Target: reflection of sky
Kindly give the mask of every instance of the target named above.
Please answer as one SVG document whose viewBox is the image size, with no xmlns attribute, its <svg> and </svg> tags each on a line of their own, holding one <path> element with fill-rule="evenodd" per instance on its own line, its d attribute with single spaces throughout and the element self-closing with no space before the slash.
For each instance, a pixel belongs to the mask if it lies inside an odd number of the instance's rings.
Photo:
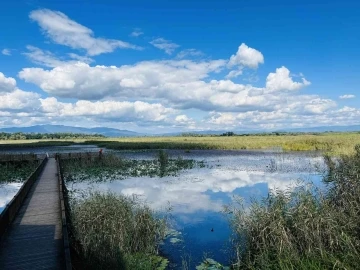
<svg viewBox="0 0 360 270">
<path fill-rule="evenodd" d="M 230 231 L 226 217 L 221 212 L 224 205 L 230 203 L 235 195 L 243 197 L 248 203 L 251 198 L 259 198 L 267 195 L 269 189 L 285 190 L 294 188 L 300 179 L 304 181 L 312 181 L 319 185 L 320 177 L 316 172 L 315 164 L 322 167 L 322 159 L 318 157 L 305 156 L 297 157 L 291 154 L 287 160 L 286 154 L 278 155 L 266 155 L 262 156 L 250 155 L 246 158 L 246 154 L 238 155 L 210 156 L 207 158 L 199 155 L 196 159 L 201 160 L 205 159 L 210 168 L 198 168 L 183 172 L 178 177 L 150 178 L 151 177 L 131 178 L 99 183 L 68 183 L 68 188 L 72 190 L 83 190 L 88 189 L 92 190 L 109 191 L 129 196 L 136 194 L 152 208 L 161 212 L 170 204 L 172 208 L 173 225 L 175 229 L 181 232 L 184 242 L 173 245 L 167 241 L 163 251 L 175 262 L 181 265 L 182 256 L 186 253 L 190 254 L 196 265 L 201 261 L 205 252 L 209 252 L 212 257 L 220 262 L 227 263 L 227 255 L 224 249 L 228 243 Z M 271 172 L 268 167 L 270 163 L 275 164 L 277 168 L 276 172 Z M 141 159 L 147 154 L 141 153 Z"/>
<path fill-rule="evenodd" d="M 22 185 L 22 183 L 6 183 L 4 184 L 0 184 L 0 214 L 6 206 L 12 199 L 16 194 L 21 187 Z"/>
<path fill-rule="evenodd" d="M 240 195 L 246 197 L 252 196 L 257 197 L 266 195 L 269 189 L 277 189 L 284 190 L 295 186 L 299 179 L 306 180 L 315 178 L 313 175 L 302 173 L 284 173 L 252 172 L 232 170 L 226 170 L 219 168 L 212 169 L 204 168 L 199 169 L 194 169 L 183 173 L 177 177 L 151 178 L 149 177 L 129 178 L 125 180 L 117 180 L 109 182 L 93 183 L 82 182 L 80 183 L 68 183 L 68 188 L 74 190 L 96 189 L 102 191 L 110 191 L 121 194 L 130 196 L 136 194 L 150 205 L 153 209 L 160 210 L 164 209 L 169 201 L 173 208 L 172 212 L 178 214 L 189 214 L 201 211 L 220 211 L 223 205 L 229 203 L 233 195 Z"/>
</svg>

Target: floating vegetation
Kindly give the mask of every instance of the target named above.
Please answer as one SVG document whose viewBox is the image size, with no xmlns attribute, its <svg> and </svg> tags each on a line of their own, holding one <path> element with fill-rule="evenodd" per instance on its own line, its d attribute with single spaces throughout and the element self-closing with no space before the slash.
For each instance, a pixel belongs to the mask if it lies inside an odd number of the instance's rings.
<svg viewBox="0 0 360 270">
<path fill-rule="evenodd" d="M 329 168 L 329 173 L 324 179 L 329 189 L 325 193 L 312 187 L 302 186 L 293 190 L 271 193 L 261 202 L 255 201 L 249 206 L 245 206 L 240 200 L 239 205 L 225 209 L 231 214 L 231 222 L 235 238 L 235 249 L 237 254 L 234 264 L 234 269 L 358 269 L 360 262 L 360 168 L 360 144 L 355 149 L 355 154 L 341 157 L 335 161 L 326 158 Z"/>
<path fill-rule="evenodd" d="M 105 155 L 94 158 L 68 159 L 61 160 L 65 179 L 70 182 L 87 181 L 94 181 L 98 182 L 119 179 L 124 179 L 130 177 L 135 177 L 148 176 L 152 177 L 177 176 L 180 171 L 194 168 L 195 166 L 204 167 L 205 165 L 203 161 L 199 161 L 184 159 L 180 157 L 173 159 L 169 158 L 167 153 L 163 151 L 160 151 L 157 159 L 149 160 L 124 159 L 114 155 Z"/>
<path fill-rule="evenodd" d="M 160 256 L 158 251 L 160 243 L 165 236 L 167 224 L 166 218 L 158 218 L 156 214 L 148 207 L 140 203 L 136 199 L 110 193 L 103 194 L 99 193 L 93 193 L 81 199 L 73 199 L 71 206 L 71 219 L 73 235 L 73 245 L 78 254 L 81 259 L 81 265 L 86 269 L 114 269 L 165 270 L 168 264 L 168 260 Z"/>
<path fill-rule="evenodd" d="M 0 183 L 21 182 L 25 181 L 30 175 L 37 167 L 39 165 L 38 161 L 18 161 L 14 162 L 4 162 L 0 163 Z"/>
</svg>

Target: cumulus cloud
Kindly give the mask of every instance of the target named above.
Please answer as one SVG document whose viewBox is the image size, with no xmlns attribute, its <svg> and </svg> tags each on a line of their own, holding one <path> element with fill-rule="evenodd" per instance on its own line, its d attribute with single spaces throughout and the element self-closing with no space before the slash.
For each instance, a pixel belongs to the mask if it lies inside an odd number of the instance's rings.
<svg viewBox="0 0 360 270">
<path fill-rule="evenodd" d="M 349 94 L 345 94 L 347 95 L 342 95 L 338 97 L 341 99 L 352 99 L 356 97 L 355 95 Z"/>
<path fill-rule="evenodd" d="M 150 44 L 159 49 L 164 51 L 167 54 L 171 55 L 176 49 L 180 47 L 181 46 L 177 44 L 163 38 L 158 38 L 151 41 Z"/>
<path fill-rule="evenodd" d="M 11 56 L 11 50 L 9 49 L 4 48 L 1 52 L 2 54 L 7 56 Z"/>
<path fill-rule="evenodd" d="M 185 82 L 190 81 L 197 81 L 208 76 L 208 72 L 215 72 L 224 65 L 224 61 L 218 60 L 206 62 L 196 63 L 187 60 L 177 61 L 141 62 L 132 66 L 123 66 L 119 67 L 109 66 L 98 66 L 92 67 L 84 63 L 69 63 L 65 65 L 59 66 L 51 70 L 46 70 L 39 68 L 25 68 L 19 73 L 19 77 L 28 82 L 32 82 L 48 93 L 57 96 L 84 99 L 95 99 L 120 96 L 124 98 L 135 97 L 151 98 L 188 99 L 186 96 L 178 96 L 178 93 L 170 92 L 171 88 L 180 86 Z M 202 93 L 195 93 L 192 89 L 187 89 L 185 94 L 195 96 Z"/>
<path fill-rule="evenodd" d="M 263 64 L 264 62 L 264 58 L 261 52 L 253 48 L 248 47 L 245 43 L 242 43 L 239 47 L 237 53 L 231 56 L 228 65 L 231 67 L 239 65 L 251 68 L 257 68 L 259 64 Z"/>
<path fill-rule="evenodd" d="M 81 100 L 74 103 L 66 103 L 60 102 L 55 98 L 48 98 L 44 99 L 40 99 L 43 111 L 54 116 L 94 116 L 101 119 L 110 119 L 123 122 L 140 121 L 151 121 L 156 122 L 163 121 L 167 118 L 168 114 L 173 113 L 173 109 L 167 108 L 160 104 L 152 104 L 140 101 L 132 102 L 102 101 L 93 102 Z"/>
<path fill-rule="evenodd" d="M 35 93 L 31 92 L 23 91 L 19 89 L 17 89 L 13 91 L 8 93 L 3 93 L 5 94 L 0 93 L 0 110 L 19 111 L 23 110 L 24 111 L 36 111 L 39 107 L 40 103 L 39 102 L 39 95 Z"/>
<path fill-rule="evenodd" d="M 0 74 L 0 94 L 3 93 L 11 92 L 15 90 L 16 86 L 16 81 L 15 79 L 11 77 L 6 77 L 1 71 Z"/>
<path fill-rule="evenodd" d="M 223 80 L 221 77 L 229 66 L 229 61 L 223 59 L 213 60 L 187 60 L 178 58 L 164 61 L 144 61 L 129 65 L 116 66 L 90 65 L 87 58 L 76 54 L 66 55 L 69 57 L 59 59 L 49 52 L 43 51 L 37 48 L 30 48 L 29 53 L 33 52 L 33 61 L 38 61 L 50 68 L 25 68 L 17 74 L 21 79 L 38 86 L 51 97 L 45 99 L 35 98 L 33 106 L 38 106 L 41 116 L 59 120 L 62 119 L 90 119 L 98 123 L 137 123 L 143 126 L 166 126 L 170 128 L 197 129 L 275 129 L 285 127 L 299 127 L 305 125 L 334 125 L 340 123 L 354 123 L 359 116 L 359 109 L 347 107 L 338 110 L 335 101 L 315 95 L 302 95 L 299 90 L 309 85 L 303 74 L 291 76 L 290 70 L 283 66 L 268 74 L 265 85 L 257 87 L 250 84 L 236 83 L 230 79 L 237 76 L 245 68 L 256 68 L 263 60 L 262 54 L 242 43 L 237 54 L 232 56 L 235 66 Z M 203 120 L 189 118 L 187 109 L 194 109 L 209 113 Z M 76 99 L 76 102 L 60 102 L 55 97 Z M 13 92 L 16 88 L 16 81 L 9 89 Z M 29 116 L 17 116 L 21 117 L 42 117 L 33 114 Z M 2 110 L 3 115 L 8 111 Z"/>
<path fill-rule="evenodd" d="M 31 12 L 29 16 L 33 21 L 37 22 L 43 31 L 53 42 L 70 47 L 74 49 L 82 49 L 92 56 L 112 52 L 117 48 L 128 49 L 141 49 L 137 46 L 120 40 L 113 39 L 95 38 L 92 30 L 72 20 L 63 13 L 58 11 L 54 11 L 47 9 L 39 9 Z"/>
<path fill-rule="evenodd" d="M 291 76 L 290 77 L 290 72 L 286 67 L 282 66 L 281 68 L 277 68 L 275 73 L 269 73 L 266 80 L 266 87 L 267 91 L 271 92 L 284 91 L 295 91 L 300 89 L 311 84 L 309 81 L 307 81 L 303 76 L 302 78 L 302 82 L 294 82 Z"/>
</svg>

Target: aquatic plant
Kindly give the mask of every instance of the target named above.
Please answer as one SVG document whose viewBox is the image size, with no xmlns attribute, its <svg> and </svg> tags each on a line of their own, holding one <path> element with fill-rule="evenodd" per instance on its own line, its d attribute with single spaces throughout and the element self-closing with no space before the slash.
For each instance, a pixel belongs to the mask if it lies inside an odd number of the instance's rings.
<svg viewBox="0 0 360 270">
<path fill-rule="evenodd" d="M 360 262 L 360 146 L 355 146 L 355 154 L 340 157 L 335 163 L 327 158 L 327 162 L 331 164 L 331 169 L 325 179 L 328 184 L 328 190 L 323 192 L 311 186 L 301 186 L 293 190 L 273 192 L 261 201 L 254 201 L 249 206 L 245 206 L 242 201 L 226 209 L 231 215 L 231 223 L 234 234 L 234 246 L 237 255 L 234 261 L 234 269 L 357 269 Z"/>
<path fill-rule="evenodd" d="M 99 193 L 93 193 L 84 198 L 72 201 L 71 212 L 71 220 L 74 237 L 77 243 L 76 249 L 82 260 L 83 266 L 87 269 L 138 269 L 151 270 L 156 269 L 160 270 L 165 269 L 168 263 L 167 259 L 161 257 L 158 253 L 159 244 L 165 235 L 166 227 L 166 219 L 157 217 L 153 211 L 133 198 L 117 195 L 110 193 L 103 194 Z"/>
<path fill-rule="evenodd" d="M 95 182 L 119 179 L 124 179 L 128 177 L 135 177 L 148 176 L 153 177 L 157 176 L 161 177 L 168 176 L 175 176 L 182 170 L 190 169 L 196 166 L 202 167 L 205 166 L 203 162 L 180 158 L 170 159 L 166 152 L 159 152 L 157 159 L 149 160 L 136 160 L 124 159 L 114 155 L 104 155 L 100 158 L 95 158 L 91 157 L 87 158 L 71 159 L 63 159 L 62 164 L 65 180 L 69 182 L 84 181 L 97 181 Z"/>
<path fill-rule="evenodd" d="M 26 180 L 30 175 L 37 167 L 39 165 L 38 161 L 15 161 L 13 162 L 4 162 L 0 163 L 0 183 L 18 182 L 22 182 Z"/>
<path fill-rule="evenodd" d="M 169 161 L 169 157 L 167 153 L 163 150 L 160 150 L 158 154 L 158 159 L 160 166 L 159 171 L 160 169 L 160 175 L 162 178 L 165 174 L 168 166 Z"/>
</svg>

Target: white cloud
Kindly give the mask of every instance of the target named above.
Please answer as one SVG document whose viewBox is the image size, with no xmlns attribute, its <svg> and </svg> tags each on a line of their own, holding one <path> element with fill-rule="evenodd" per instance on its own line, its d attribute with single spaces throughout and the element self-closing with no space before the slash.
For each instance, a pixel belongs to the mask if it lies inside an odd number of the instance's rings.
<svg viewBox="0 0 360 270">
<path fill-rule="evenodd" d="M 208 76 L 208 72 L 213 72 L 224 66 L 225 62 L 220 60 L 196 63 L 188 60 L 176 61 L 141 62 L 131 66 L 123 66 L 119 67 L 109 66 L 98 66 L 92 67 L 84 63 L 71 63 L 56 67 L 51 70 L 46 70 L 39 68 L 25 68 L 19 73 L 19 77 L 28 82 L 34 83 L 50 94 L 63 97 L 67 97 L 83 99 L 96 99 L 108 97 L 118 97 L 127 98 L 131 97 L 142 98 L 163 98 L 174 100 L 188 99 L 202 93 L 192 91 L 193 89 L 186 89 L 186 93 L 180 89 L 186 96 L 178 96 L 177 93 L 169 91 L 174 87 L 179 88 L 186 87 L 185 82 L 190 82 L 197 81 Z"/>
<path fill-rule="evenodd" d="M 191 118 L 186 115 L 182 114 L 175 117 L 175 128 L 176 126 L 179 127 L 179 126 L 186 127 L 188 129 L 195 129 L 196 127 L 196 122 Z"/>
<path fill-rule="evenodd" d="M 228 64 L 230 68 L 231 67 L 239 65 L 251 68 L 257 68 L 259 64 L 263 64 L 264 62 L 264 58 L 261 52 L 249 47 L 244 43 L 242 43 L 239 47 L 237 53 L 231 56 Z"/>
<path fill-rule="evenodd" d="M 10 49 L 6 49 L 6 48 L 1 51 L 2 54 L 7 56 L 11 56 L 11 50 Z"/>
<path fill-rule="evenodd" d="M 44 51 L 36 47 L 28 45 L 26 47 L 28 51 L 23 53 L 26 56 L 33 62 L 37 64 L 49 67 L 55 67 L 64 64 L 64 62 L 60 60 L 50 52 L 48 51 Z"/>
<path fill-rule="evenodd" d="M 15 90 L 16 86 L 16 80 L 14 78 L 10 77 L 5 77 L 5 76 L 1 71 L 0 73 L 0 94 L 3 93 L 11 92 Z"/>
<path fill-rule="evenodd" d="M 176 57 L 180 59 L 194 57 L 199 57 L 204 56 L 204 53 L 198 50 L 194 49 L 186 49 L 181 51 L 177 54 L 177 56 Z"/>
<path fill-rule="evenodd" d="M 229 72 L 226 76 L 227 79 L 235 78 L 243 74 L 242 66 L 241 68 L 240 66 L 237 70 L 233 70 Z"/>
<path fill-rule="evenodd" d="M 294 82 L 290 76 L 290 72 L 286 67 L 282 66 L 281 68 L 277 68 L 275 73 L 269 73 L 266 80 L 266 88 L 268 92 L 287 91 L 295 91 L 300 89 L 311 84 L 311 83 L 304 78 L 303 76 L 302 81 L 303 82 Z"/>
<path fill-rule="evenodd" d="M 151 41 L 150 44 L 159 49 L 165 51 L 165 53 L 171 55 L 180 45 L 174 43 L 170 41 L 163 38 L 158 38 Z"/>
<path fill-rule="evenodd" d="M 31 92 L 23 91 L 19 89 L 17 89 L 12 92 L 8 93 L 0 94 L 0 110 L 19 111 L 21 110 L 26 111 L 35 111 L 39 109 L 40 102 L 39 101 L 39 95 L 35 93 Z"/>
<path fill-rule="evenodd" d="M 345 94 L 347 95 L 342 95 L 338 97 L 341 99 L 352 99 L 356 97 L 355 95 L 349 94 Z"/>
<path fill-rule="evenodd" d="M 31 12 L 29 16 L 32 20 L 36 21 L 47 36 L 53 41 L 58 44 L 68 46 L 74 49 L 84 49 L 91 56 L 112 52 L 117 48 L 130 49 L 140 49 L 140 47 L 120 40 L 100 38 L 95 38 L 92 30 L 72 20 L 63 13 L 46 9 L 39 9 Z"/>
<path fill-rule="evenodd" d="M 57 99 L 52 97 L 53 98 L 40 99 L 43 111 L 49 115 L 62 117 L 63 116 L 67 117 L 72 116 L 92 116 L 98 119 L 110 119 L 114 121 L 125 122 L 137 121 L 140 122 L 156 122 L 165 121 L 170 114 L 175 111 L 160 104 L 152 104 L 140 101 L 132 102 L 102 101 L 93 102 L 80 100 L 75 103 L 65 103 L 57 101 Z"/>
<path fill-rule="evenodd" d="M 34 46 L 28 45 L 26 47 L 28 51 L 23 53 L 26 57 L 34 63 L 40 65 L 48 67 L 55 67 L 60 66 L 65 64 L 76 63 L 80 61 L 86 63 L 90 63 L 94 61 L 94 60 L 88 57 L 79 55 L 74 53 L 69 53 L 68 56 L 71 59 L 60 59 L 52 53 L 51 52 L 42 50 Z"/>
<path fill-rule="evenodd" d="M 83 62 L 88 64 L 94 62 L 94 59 L 91 58 L 86 56 L 82 56 L 74 53 L 68 53 L 68 55 L 69 57 L 78 61 Z"/>
<path fill-rule="evenodd" d="M 140 30 L 142 29 L 134 29 L 134 31 L 129 35 L 132 37 L 138 37 L 144 34 L 145 33 Z"/>
</svg>

